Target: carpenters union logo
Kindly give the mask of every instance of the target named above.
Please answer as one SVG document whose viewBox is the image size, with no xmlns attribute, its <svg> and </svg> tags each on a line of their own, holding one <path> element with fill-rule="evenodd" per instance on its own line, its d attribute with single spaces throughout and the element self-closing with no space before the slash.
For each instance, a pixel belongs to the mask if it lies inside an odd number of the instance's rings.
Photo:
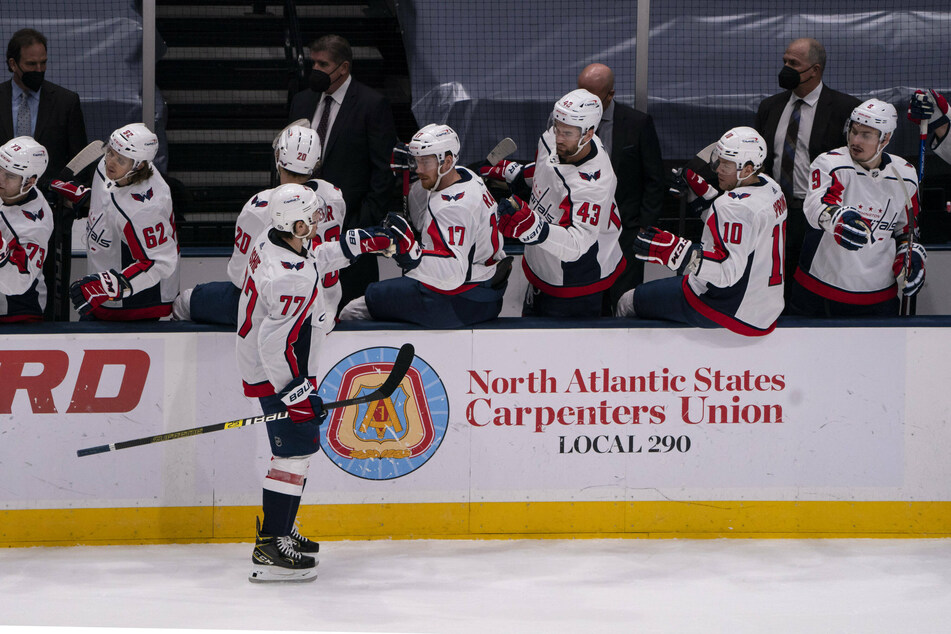
<svg viewBox="0 0 951 634">
<path fill-rule="evenodd" d="M 390 397 L 377 401 L 332 410 L 320 430 L 322 450 L 338 467 L 357 477 L 375 480 L 397 479 L 419 468 L 434 455 L 443 439 L 448 425 L 449 409 L 446 390 L 437 373 L 417 355 L 403 380 Z M 382 385 L 393 366 L 398 350 L 390 347 L 376 347 L 355 352 L 339 362 L 329 371 L 320 384 L 318 393 L 325 402 L 352 398 L 371 393 Z"/>
</svg>

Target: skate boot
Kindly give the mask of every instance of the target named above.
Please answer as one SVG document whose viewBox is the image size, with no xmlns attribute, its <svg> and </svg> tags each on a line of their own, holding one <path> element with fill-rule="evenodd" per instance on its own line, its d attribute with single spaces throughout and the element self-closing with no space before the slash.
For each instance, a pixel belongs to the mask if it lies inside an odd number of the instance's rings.
<svg viewBox="0 0 951 634">
<path fill-rule="evenodd" d="M 303 555 L 295 548 L 293 539 L 288 536 L 279 537 L 261 534 L 260 519 L 256 519 L 256 542 L 252 557 L 252 568 L 249 578 L 250 582 L 273 582 L 277 581 L 292 582 L 312 581 L 316 579 L 316 563 L 313 557 Z"/>
<path fill-rule="evenodd" d="M 313 555 L 315 562 L 319 564 L 319 559 L 317 553 L 319 553 L 319 543 L 301 535 L 299 531 L 299 523 L 295 520 L 290 537 L 294 544 L 297 551 Z"/>
</svg>

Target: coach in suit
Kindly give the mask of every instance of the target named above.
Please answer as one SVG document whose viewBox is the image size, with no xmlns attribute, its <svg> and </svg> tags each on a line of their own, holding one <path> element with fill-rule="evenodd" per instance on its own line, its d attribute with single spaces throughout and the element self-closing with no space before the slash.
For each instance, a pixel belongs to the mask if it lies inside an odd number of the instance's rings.
<svg viewBox="0 0 951 634">
<path fill-rule="evenodd" d="M 766 140 L 768 153 L 763 170 L 772 176 L 782 187 L 788 207 L 785 261 L 785 286 L 787 299 L 793 272 L 797 266 L 807 223 L 802 211 L 802 204 L 809 187 L 809 166 L 818 155 L 846 144 L 844 126 L 854 108 L 860 104 L 859 99 L 831 89 L 823 84 L 822 78 L 826 63 L 826 53 L 822 44 L 812 38 L 802 38 L 791 41 L 784 53 L 782 70 L 779 75 L 779 85 L 785 91 L 762 100 L 758 109 L 754 126 Z"/>
<path fill-rule="evenodd" d="M 618 181 L 615 198 L 622 222 L 622 229 L 619 241 L 626 261 L 626 267 L 604 298 L 603 314 L 611 315 L 620 295 L 643 282 L 644 262 L 635 258 L 632 245 L 639 228 L 655 225 L 661 212 L 666 185 L 660 146 L 652 117 L 614 100 L 614 73 L 607 65 L 596 63 L 584 68 L 577 78 L 577 86 L 596 94 L 602 100 L 603 114 L 597 133 L 610 157 Z"/>
<path fill-rule="evenodd" d="M 0 84 L 0 144 L 18 136 L 31 136 L 48 150 L 49 165 L 41 181 L 44 185 L 57 176 L 72 157 L 86 146 L 88 140 L 78 94 L 43 79 L 47 63 L 47 39 L 40 33 L 32 29 L 22 29 L 14 34 L 7 46 L 7 67 L 13 75 L 12 79 Z"/>
<path fill-rule="evenodd" d="M 321 138 L 322 157 L 318 172 L 320 177 L 342 190 L 347 209 L 344 228 L 348 229 L 379 224 L 385 216 L 395 185 L 395 178 L 390 170 L 390 157 L 397 140 L 392 112 L 386 98 L 351 77 L 352 51 L 346 39 L 336 35 L 327 35 L 311 43 L 310 54 L 313 64 L 310 89 L 302 91 L 292 99 L 289 120 L 308 119 Z M 354 298 L 362 296 L 368 284 L 380 280 L 376 258 L 361 258 L 340 272 L 342 291 L 341 308 Z"/>
</svg>

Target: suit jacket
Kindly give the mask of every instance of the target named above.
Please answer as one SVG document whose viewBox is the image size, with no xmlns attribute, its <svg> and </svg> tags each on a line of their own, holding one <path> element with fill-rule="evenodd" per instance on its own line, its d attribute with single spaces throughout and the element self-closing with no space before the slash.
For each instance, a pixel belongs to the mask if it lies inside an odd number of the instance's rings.
<svg viewBox="0 0 951 634">
<path fill-rule="evenodd" d="M 810 162 L 823 153 L 845 145 L 844 127 L 853 109 L 861 103 L 859 99 L 847 94 L 836 91 L 823 84 L 816 106 L 816 111 L 808 148 Z M 773 168 L 774 139 L 781 115 L 791 95 L 791 91 L 785 91 L 762 100 L 758 109 L 754 126 L 757 131 L 764 136 L 768 149 L 768 155 L 764 165 L 763 171 L 771 175 Z"/>
<path fill-rule="evenodd" d="M 337 114 L 324 148 L 320 177 L 341 189 L 347 206 L 344 228 L 364 227 L 379 224 L 385 216 L 395 184 L 395 178 L 390 169 L 391 154 L 397 140 L 392 112 L 386 99 L 377 92 L 353 79 Z M 312 121 L 321 95 L 308 88 L 294 96 L 290 108 L 289 121 L 305 118 Z"/>
<path fill-rule="evenodd" d="M 611 162 L 618 180 L 615 197 L 622 221 L 621 247 L 626 251 L 640 227 L 654 225 L 660 215 L 666 189 L 666 181 L 658 137 L 651 116 L 615 101 L 612 138 Z"/>
<path fill-rule="evenodd" d="M 47 149 L 49 157 L 49 164 L 40 182 L 44 184 L 57 177 L 70 159 L 87 145 L 87 134 L 78 94 L 45 80 L 41 89 L 36 123 L 33 138 Z M 0 144 L 5 143 L 16 136 L 12 113 L 12 79 L 0 84 Z"/>
</svg>

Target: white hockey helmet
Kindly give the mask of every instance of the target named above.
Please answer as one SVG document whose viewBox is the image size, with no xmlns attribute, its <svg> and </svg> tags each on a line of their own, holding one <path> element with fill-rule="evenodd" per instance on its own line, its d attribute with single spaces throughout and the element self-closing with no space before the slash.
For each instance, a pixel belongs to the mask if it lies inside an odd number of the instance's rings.
<svg viewBox="0 0 951 634">
<path fill-rule="evenodd" d="M 316 131 L 311 128 L 297 125 L 290 127 L 283 131 L 276 143 L 275 150 L 275 157 L 276 165 L 291 173 L 310 177 L 321 158 L 322 150 L 319 137 Z"/>
<path fill-rule="evenodd" d="M 552 119 L 571 126 L 580 127 L 582 137 L 591 129 L 596 129 L 601 120 L 603 109 L 601 99 L 586 89 L 576 89 L 565 95 L 555 103 L 552 113 Z"/>
<path fill-rule="evenodd" d="M 410 156 L 419 157 L 431 155 L 436 155 L 438 161 L 441 166 L 447 152 L 452 154 L 454 166 L 457 161 L 461 145 L 457 134 L 449 125 L 432 123 L 421 128 L 412 138 L 408 146 Z"/>
<path fill-rule="evenodd" d="M 48 154 L 46 148 L 27 135 L 11 139 L 0 148 L 0 167 L 5 171 L 22 176 L 20 194 L 26 194 L 36 183 L 27 183 L 34 177 L 38 180 L 44 173 L 48 165 Z"/>
<path fill-rule="evenodd" d="M 308 232 L 304 235 L 293 234 L 299 238 L 305 238 L 310 233 L 310 229 L 318 223 L 317 217 L 321 215 L 325 207 L 325 202 L 315 191 L 303 185 L 291 183 L 279 186 L 273 190 L 269 198 L 268 205 L 270 212 L 272 226 L 279 231 L 294 233 L 294 226 L 297 221 L 303 221 L 308 228 Z"/>
<path fill-rule="evenodd" d="M 896 130 L 898 117 L 896 109 L 893 105 L 878 99 L 873 98 L 862 103 L 853 110 L 850 117 L 850 122 L 855 122 L 866 125 L 880 131 L 882 140 L 888 134 Z"/>
<path fill-rule="evenodd" d="M 755 171 L 761 169 L 767 157 L 767 147 L 764 139 L 755 129 L 744 126 L 740 126 L 727 131 L 718 141 L 711 157 L 711 162 L 714 163 L 721 158 L 736 164 L 738 175 L 747 163 L 751 163 Z"/>
<path fill-rule="evenodd" d="M 142 123 L 131 123 L 117 129 L 109 136 L 108 147 L 121 156 L 132 159 L 134 162 L 130 172 L 136 170 L 145 162 L 152 162 L 157 154 L 158 146 L 158 137 Z"/>
</svg>

